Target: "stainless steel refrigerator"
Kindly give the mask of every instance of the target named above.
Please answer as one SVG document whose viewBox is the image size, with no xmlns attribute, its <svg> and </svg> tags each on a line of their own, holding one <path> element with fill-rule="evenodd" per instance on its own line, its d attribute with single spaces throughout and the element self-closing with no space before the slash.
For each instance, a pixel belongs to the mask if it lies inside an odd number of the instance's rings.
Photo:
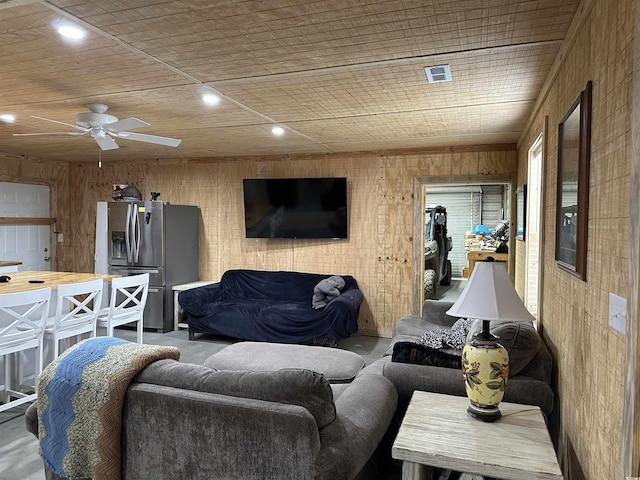
<svg viewBox="0 0 640 480">
<path fill-rule="evenodd" d="M 199 215 L 197 206 L 174 205 L 159 201 L 138 201 L 132 202 L 121 201 L 107 203 L 108 235 L 107 240 L 109 273 L 125 276 L 150 273 L 149 293 L 144 313 L 144 327 L 164 332 L 174 329 L 172 286 L 198 280 L 199 241 L 198 236 Z"/>
</svg>

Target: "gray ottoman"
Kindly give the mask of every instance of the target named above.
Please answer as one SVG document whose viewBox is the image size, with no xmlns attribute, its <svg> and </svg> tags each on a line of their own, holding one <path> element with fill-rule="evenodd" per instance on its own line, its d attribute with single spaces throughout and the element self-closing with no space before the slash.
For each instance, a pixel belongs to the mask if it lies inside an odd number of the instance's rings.
<svg viewBox="0 0 640 480">
<path fill-rule="evenodd" d="M 365 365 L 364 359 L 355 353 L 335 348 L 290 344 L 255 342 L 246 341 L 233 344 L 206 359 L 204 365 L 220 370 L 273 371 L 285 368 L 300 368 L 312 370 L 322 374 L 332 383 L 350 383 Z"/>
</svg>

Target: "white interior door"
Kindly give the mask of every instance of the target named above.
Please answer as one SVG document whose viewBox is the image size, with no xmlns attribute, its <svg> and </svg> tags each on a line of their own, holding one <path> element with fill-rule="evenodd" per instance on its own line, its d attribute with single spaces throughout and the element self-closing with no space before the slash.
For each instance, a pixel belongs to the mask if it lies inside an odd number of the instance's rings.
<svg viewBox="0 0 640 480">
<path fill-rule="evenodd" d="M 0 225 L 0 260 L 7 261 L 22 261 L 19 270 L 50 270 L 51 244 L 50 225 L 37 225 L 20 224 L 16 225 Z M 50 217 L 50 191 L 49 186 L 6 182 L 0 182 L 0 217 L 31 217 L 46 218 Z"/>
</svg>

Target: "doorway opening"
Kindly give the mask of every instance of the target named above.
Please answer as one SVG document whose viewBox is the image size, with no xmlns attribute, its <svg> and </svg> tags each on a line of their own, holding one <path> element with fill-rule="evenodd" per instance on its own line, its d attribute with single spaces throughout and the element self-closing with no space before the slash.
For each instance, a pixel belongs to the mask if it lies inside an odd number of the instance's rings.
<svg viewBox="0 0 640 480">
<path fill-rule="evenodd" d="M 513 224 L 514 209 L 510 207 L 515 203 L 515 177 L 510 175 L 499 175 L 485 176 L 478 175 L 459 177 L 416 177 L 414 184 L 414 266 L 414 312 L 418 315 L 425 298 L 447 301 L 455 301 L 466 285 L 465 270 L 467 262 L 467 250 L 465 246 L 465 234 L 475 225 L 484 225 L 491 230 L 498 226 L 498 220 L 503 219 L 508 226 Z M 440 204 L 447 209 L 447 235 L 451 237 L 451 248 L 448 259 L 451 263 L 450 285 L 442 285 L 437 278 L 435 285 L 435 292 L 425 292 L 425 257 L 427 242 L 425 213 L 435 204 Z M 510 228 L 507 245 L 513 245 L 514 236 Z M 507 268 L 512 276 L 512 262 L 507 260 Z M 507 258 L 512 259 L 512 249 L 508 249 Z M 483 206 L 483 196 L 486 202 Z"/>
<path fill-rule="evenodd" d="M 542 210 L 541 205 L 543 186 L 542 166 L 543 168 L 543 135 L 541 134 L 534 142 L 528 152 L 528 167 L 526 211 L 526 225 L 525 250 L 526 254 L 525 269 L 525 286 L 524 295 L 525 305 L 529 311 L 536 319 L 537 326 L 539 315 L 539 300 L 541 277 L 541 230 Z"/>
</svg>

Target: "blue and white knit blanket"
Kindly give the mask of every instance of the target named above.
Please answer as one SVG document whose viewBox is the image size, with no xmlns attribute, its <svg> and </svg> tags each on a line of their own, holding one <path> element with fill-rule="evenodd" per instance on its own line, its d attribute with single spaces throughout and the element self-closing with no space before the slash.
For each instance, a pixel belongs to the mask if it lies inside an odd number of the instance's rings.
<svg viewBox="0 0 640 480">
<path fill-rule="evenodd" d="M 38 406 L 40 451 L 46 465 L 55 473 L 70 480 L 81 479 L 121 479 L 121 424 L 125 393 L 132 378 L 147 365 L 157 360 L 165 358 L 179 359 L 180 351 L 174 347 L 138 344 L 111 337 L 96 337 L 82 341 L 70 348 L 45 368 L 39 378 L 38 389 Z"/>
</svg>

